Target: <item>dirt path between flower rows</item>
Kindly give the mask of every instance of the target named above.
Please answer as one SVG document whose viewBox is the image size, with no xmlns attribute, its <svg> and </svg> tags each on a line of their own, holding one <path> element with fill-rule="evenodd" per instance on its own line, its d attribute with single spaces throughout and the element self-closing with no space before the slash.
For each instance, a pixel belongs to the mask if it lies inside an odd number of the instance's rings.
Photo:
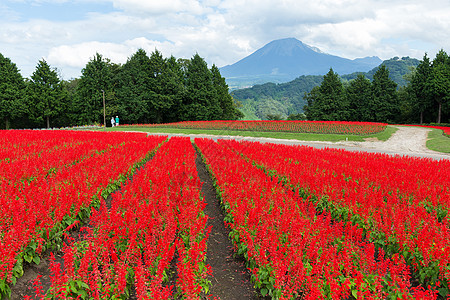
<svg viewBox="0 0 450 300">
<path fill-rule="evenodd" d="M 211 299 L 232 300 L 244 299 L 249 300 L 264 299 L 258 295 L 250 280 L 250 273 L 246 267 L 242 258 L 234 256 L 235 252 L 232 244 L 228 236 L 230 231 L 224 224 L 224 214 L 222 209 L 210 176 L 198 152 L 197 153 L 196 164 L 199 178 L 203 182 L 202 191 L 204 200 L 207 204 L 205 208 L 205 213 L 208 217 L 207 227 L 211 227 L 211 231 L 207 243 L 207 258 L 206 262 L 211 266 L 212 274 L 209 278 L 211 281 L 211 288 L 208 294 L 211 295 Z"/>
</svg>

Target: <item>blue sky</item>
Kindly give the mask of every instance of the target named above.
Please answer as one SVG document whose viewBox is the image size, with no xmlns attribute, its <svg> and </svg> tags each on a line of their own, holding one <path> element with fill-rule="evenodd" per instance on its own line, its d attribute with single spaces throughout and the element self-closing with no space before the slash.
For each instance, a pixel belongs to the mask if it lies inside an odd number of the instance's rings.
<svg viewBox="0 0 450 300">
<path fill-rule="evenodd" d="M 294 37 L 309 45 L 317 47 L 324 52 L 352 59 L 367 56 L 377 56 L 382 59 L 409 56 L 421 59 L 426 51 L 432 58 L 441 47 L 450 54 L 450 2 L 446 0 L 376 0 L 191 0 L 0 0 L 0 52 L 16 63 L 25 78 L 31 75 L 40 59 L 44 59 L 53 67 L 57 68 L 64 80 L 79 77 L 84 66 L 97 52 L 116 63 L 123 63 L 141 47 L 149 54 L 156 48 L 166 56 L 189 58 L 198 53 L 210 64 L 215 64 L 220 67 L 234 63 L 275 39 Z"/>
<path fill-rule="evenodd" d="M 57 21 L 63 22 L 74 21 L 86 18 L 87 15 L 93 12 L 98 12 L 104 14 L 114 12 L 115 10 L 112 2 L 106 2 L 72 1 L 8 1 L 2 1 L 3 7 L 8 9 L 11 14 L 5 17 L 13 21 L 25 22 L 32 19 L 37 19 Z"/>
</svg>

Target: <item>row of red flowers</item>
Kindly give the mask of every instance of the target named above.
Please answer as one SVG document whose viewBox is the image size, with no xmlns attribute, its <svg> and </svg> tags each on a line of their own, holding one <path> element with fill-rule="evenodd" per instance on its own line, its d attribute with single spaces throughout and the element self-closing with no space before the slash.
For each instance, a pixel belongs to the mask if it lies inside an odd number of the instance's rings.
<svg viewBox="0 0 450 300">
<path fill-rule="evenodd" d="M 77 163 L 83 159 L 92 155 L 97 152 L 103 152 L 119 145 L 124 142 L 124 138 L 123 134 L 113 134 L 105 135 L 94 132 L 58 131 L 42 131 L 23 130 L 19 131 L 3 131 L 0 140 L 0 178 L 14 181 L 27 179 L 31 180 L 36 177 L 44 177 L 50 172 L 56 172 L 58 168 Z"/>
<path fill-rule="evenodd" d="M 334 220 L 351 223 L 362 229 L 368 242 L 374 243 L 378 249 L 382 249 L 389 255 L 401 255 L 406 261 L 416 277 L 424 286 L 431 285 L 437 287 L 442 296 L 448 295 L 450 274 L 450 236 L 448 212 L 450 208 L 450 160 L 437 161 L 404 157 L 392 157 L 388 155 L 361 153 L 332 149 L 319 150 L 302 146 L 290 146 L 228 141 L 220 142 L 242 154 L 271 174 L 275 174 L 305 197 L 309 197 L 319 211 L 325 211 L 331 214 Z"/>
<path fill-rule="evenodd" d="M 6 153 L 0 163 L 3 172 L 0 181 L 0 295 L 9 297 L 10 287 L 23 272 L 22 266 L 24 261 L 39 263 L 41 252 L 50 247 L 57 247 L 61 240 L 64 230 L 90 215 L 91 206 L 98 203 L 101 194 L 106 195 L 119 181 L 124 179 L 165 137 L 156 137 L 148 138 L 145 134 L 103 133 L 58 131 L 4 131 L 1 150 Z M 16 150 L 26 148 L 30 152 L 22 152 L 18 157 Z"/>
<path fill-rule="evenodd" d="M 85 239 L 66 246 L 64 250 L 64 270 L 59 270 L 57 263 L 53 264 L 52 288 L 47 295 L 63 299 L 80 296 L 97 299 L 125 299 L 129 297 L 132 283 L 136 288 L 137 299 L 167 299 L 174 296 L 173 286 L 169 285 L 171 263 L 175 258 L 173 253 L 178 252 L 176 291 L 178 296 L 188 299 L 197 299 L 204 288 L 208 289 L 208 283 L 206 279 L 209 269 L 205 262 L 207 233 L 205 229 L 207 218 L 203 212 L 204 204 L 200 196 L 201 183 L 198 178 L 195 163 L 195 153 L 189 138 L 172 138 L 161 147 L 151 161 L 122 186 L 121 191 L 113 194 L 110 209 L 103 200 L 100 209 L 94 212 L 91 221 L 92 228 L 81 228 L 87 232 Z"/>
<path fill-rule="evenodd" d="M 331 214 L 318 211 L 308 199 L 301 198 L 290 189 L 270 177 L 224 145 L 203 139 L 196 139 L 195 142 L 201 151 L 205 161 L 216 181 L 216 188 L 221 197 L 228 214 L 226 220 L 232 231 L 231 235 L 238 248 L 238 252 L 246 258 L 256 284 L 263 295 L 268 294 L 274 299 L 290 299 L 302 296 L 306 299 L 344 299 L 352 296 L 359 299 L 382 299 L 388 297 L 406 299 L 436 299 L 436 292 L 426 291 L 421 287 L 411 287 L 409 270 L 400 254 L 385 257 L 384 249 L 376 249 L 374 244 L 366 241 L 362 229 L 345 221 L 333 220 Z"/>
<path fill-rule="evenodd" d="M 160 124 L 149 124 L 125 125 L 126 126 L 148 127 L 157 128 L 169 128 L 192 129 L 223 130 L 221 131 L 234 130 L 254 131 L 267 132 L 282 132 L 305 133 L 334 134 L 369 135 L 379 133 L 386 129 L 387 124 L 383 123 L 357 122 L 329 121 L 225 121 L 219 120 L 217 121 L 187 121 L 174 123 Z"/>
</svg>

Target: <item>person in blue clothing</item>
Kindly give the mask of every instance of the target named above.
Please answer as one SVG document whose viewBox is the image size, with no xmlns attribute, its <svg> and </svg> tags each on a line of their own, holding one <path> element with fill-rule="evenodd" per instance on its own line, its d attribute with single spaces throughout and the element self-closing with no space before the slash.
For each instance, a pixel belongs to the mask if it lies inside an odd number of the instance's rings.
<svg viewBox="0 0 450 300">
<path fill-rule="evenodd" d="M 115 126 L 119 126 L 119 118 L 120 117 L 116 116 L 115 121 Z"/>
</svg>

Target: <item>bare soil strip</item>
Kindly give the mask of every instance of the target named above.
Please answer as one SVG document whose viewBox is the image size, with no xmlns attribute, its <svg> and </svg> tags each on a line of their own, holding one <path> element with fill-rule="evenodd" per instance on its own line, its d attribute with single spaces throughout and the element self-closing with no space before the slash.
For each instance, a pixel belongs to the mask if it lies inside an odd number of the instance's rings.
<svg viewBox="0 0 450 300">
<path fill-rule="evenodd" d="M 207 245 L 207 263 L 211 266 L 213 275 L 209 278 L 212 284 L 209 295 L 216 297 L 222 300 L 247 299 L 261 299 L 250 281 L 250 273 L 246 268 L 243 260 L 239 258 L 234 258 L 234 249 L 232 244 L 228 237 L 229 229 L 224 226 L 224 215 L 211 180 L 211 178 L 198 152 L 196 162 L 198 175 L 203 184 L 202 189 L 204 200 L 207 204 L 205 210 L 205 214 L 209 217 L 207 227 L 212 226 Z"/>
<path fill-rule="evenodd" d="M 35 290 L 34 292 L 32 281 L 36 279 L 38 275 L 42 276 L 41 278 L 41 282 L 43 286 L 48 288 L 51 284 L 50 280 L 49 265 L 49 254 L 46 254 L 41 257 L 41 260 L 39 266 L 33 263 L 29 264 L 28 263 L 24 264 L 24 275 L 18 279 L 15 286 L 11 286 L 12 293 L 11 294 L 11 300 L 21 300 L 28 296 L 34 299 L 39 299 L 35 297 Z M 62 258 L 60 254 L 55 254 L 56 262 L 62 262 Z"/>
</svg>

